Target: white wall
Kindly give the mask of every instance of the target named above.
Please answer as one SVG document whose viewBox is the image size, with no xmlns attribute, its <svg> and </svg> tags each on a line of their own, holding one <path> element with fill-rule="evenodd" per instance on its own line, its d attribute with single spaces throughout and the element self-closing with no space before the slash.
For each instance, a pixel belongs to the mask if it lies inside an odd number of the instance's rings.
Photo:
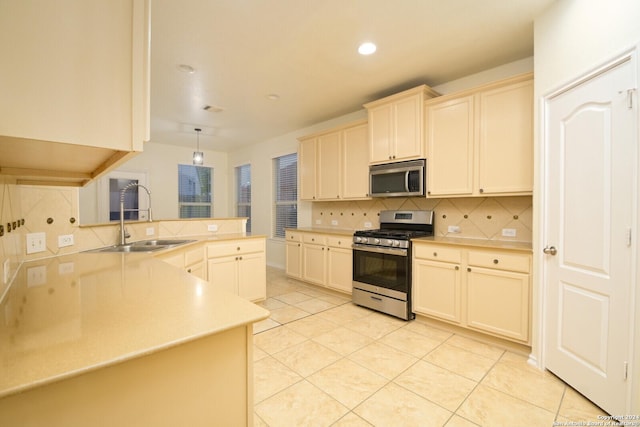
<svg viewBox="0 0 640 427">
<path fill-rule="evenodd" d="M 542 148 L 539 113 L 541 100 L 543 96 L 584 75 L 640 42 L 640 0 L 559 0 L 535 21 L 534 27 L 535 59 L 535 99 L 537 100 L 535 133 L 536 149 L 535 153 L 536 189 L 534 196 L 534 229 L 539 234 L 534 236 L 534 265 L 536 273 L 540 272 L 542 241 L 541 216 L 543 196 L 540 192 L 543 182 L 542 177 L 544 165 L 542 161 Z M 640 281 L 640 273 L 636 269 L 635 304 L 634 358 L 632 365 L 632 402 L 631 413 L 640 413 L 640 327 L 637 326 L 640 313 L 640 291 L 637 286 Z M 539 319 L 534 324 L 534 336 L 533 349 L 534 355 L 541 356 L 540 348 L 543 314 L 540 296 L 535 294 L 541 287 L 541 274 L 535 274 L 534 279 L 534 319 Z M 636 228 L 640 230 L 640 220 Z"/>
<path fill-rule="evenodd" d="M 153 142 L 145 144 L 144 151 L 115 170 L 115 171 L 148 173 L 148 187 L 152 194 L 152 206 L 154 219 L 174 219 L 179 218 L 178 203 L 178 164 L 192 164 L 192 155 L 194 150 L 190 148 Z M 228 217 L 234 215 L 228 203 L 228 193 L 230 186 L 229 171 L 226 153 L 208 150 L 204 150 L 204 166 L 212 167 L 214 174 L 213 179 L 214 217 Z M 95 214 L 95 207 L 97 203 L 97 183 L 95 181 L 80 190 L 80 223 L 85 224 L 96 223 Z"/>
</svg>

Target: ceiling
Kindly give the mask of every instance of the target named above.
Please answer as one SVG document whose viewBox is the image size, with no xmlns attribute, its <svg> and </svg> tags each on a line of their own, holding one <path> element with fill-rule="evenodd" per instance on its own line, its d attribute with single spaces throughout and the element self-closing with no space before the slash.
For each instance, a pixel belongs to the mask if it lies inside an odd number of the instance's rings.
<svg viewBox="0 0 640 427">
<path fill-rule="evenodd" d="M 151 141 L 193 147 L 196 139 L 195 126 L 203 129 L 200 138 L 201 149 L 230 151 L 361 109 L 364 103 L 424 83 L 433 86 L 533 55 L 533 20 L 555 0 L 179 0 L 152 0 L 151 92 Z M 378 52 L 369 56 L 358 55 L 357 48 L 364 40 L 376 43 Z M 180 71 L 181 63 L 193 67 L 194 73 Z M 268 99 L 272 93 L 280 99 Z"/>
</svg>

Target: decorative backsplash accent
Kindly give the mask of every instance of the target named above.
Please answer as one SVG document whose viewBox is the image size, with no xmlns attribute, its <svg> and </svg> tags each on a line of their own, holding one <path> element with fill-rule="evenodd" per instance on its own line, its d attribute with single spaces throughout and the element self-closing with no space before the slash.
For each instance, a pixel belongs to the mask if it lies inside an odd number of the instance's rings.
<svg viewBox="0 0 640 427">
<path fill-rule="evenodd" d="M 360 201 L 326 202 L 314 202 L 312 208 L 312 226 L 316 227 L 354 230 L 379 227 L 379 211 L 384 210 L 434 210 L 435 235 L 453 237 L 528 242 L 532 242 L 532 196 L 520 196 L 518 197 L 484 197 L 440 199 L 414 198 L 384 198 Z M 515 229 L 515 237 L 502 236 L 502 229 Z M 459 226 L 460 233 L 449 233 L 449 226 Z"/>
</svg>

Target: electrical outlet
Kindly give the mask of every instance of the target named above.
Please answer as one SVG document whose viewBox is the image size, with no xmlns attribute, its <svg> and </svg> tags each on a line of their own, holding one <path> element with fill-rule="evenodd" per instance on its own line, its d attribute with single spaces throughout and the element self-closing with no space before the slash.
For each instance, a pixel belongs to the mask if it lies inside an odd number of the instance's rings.
<svg viewBox="0 0 640 427">
<path fill-rule="evenodd" d="M 453 225 L 449 225 L 448 228 L 448 232 L 451 233 L 460 233 L 460 227 L 458 226 Z"/>
<path fill-rule="evenodd" d="M 155 234 L 155 230 L 154 227 L 147 227 L 146 230 L 146 236 L 153 236 Z"/>
<path fill-rule="evenodd" d="M 46 283 L 46 266 L 34 266 L 36 267 L 31 267 L 27 269 L 27 286 L 29 287 L 42 285 Z"/>
<path fill-rule="evenodd" d="M 38 233 L 30 233 L 26 235 L 26 253 L 31 254 L 46 251 L 46 233 L 42 232 Z"/>
<path fill-rule="evenodd" d="M 338 224 L 338 220 L 331 220 L 331 225 L 333 226 L 337 226 Z"/>
<path fill-rule="evenodd" d="M 74 244 L 74 238 L 73 234 L 68 234 L 70 235 L 62 235 L 58 236 L 58 247 L 60 248 L 70 246 Z"/>
<path fill-rule="evenodd" d="M 216 224 L 208 224 L 207 226 L 207 230 L 211 232 L 215 232 L 218 231 L 218 225 Z"/>
<path fill-rule="evenodd" d="M 502 236 L 507 237 L 516 237 L 516 229 L 510 229 L 504 228 L 506 229 L 502 229 Z"/>
</svg>

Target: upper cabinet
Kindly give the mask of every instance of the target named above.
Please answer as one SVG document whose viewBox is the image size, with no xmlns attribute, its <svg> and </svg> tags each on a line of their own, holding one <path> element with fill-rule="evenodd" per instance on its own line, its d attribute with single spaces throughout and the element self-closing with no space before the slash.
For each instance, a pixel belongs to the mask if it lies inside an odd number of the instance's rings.
<svg viewBox="0 0 640 427">
<path fill-rule="evenodd" d="M 395 161 L 425 158 L 423 110 L 425 100 L 438 96 L 438 94 L 425 84 L 417 87 L 364 105 L 368 112 L 369 130 L 369 160 L 371 164 L 387 163 Z"/>
<path fill-rule="evenodd" d="M 368 150 L 367 127 L 366 121 L 361 121 L 299 138 L 299 151 L 300 200 L 330 200 L 363 199 L 368 198 Z"/>
<path fill-rule="evenodd" d="M 427 194 L 431 197 L 454 197 L 502 195 L 527 195 L 532 193 L 533 179 L 533 77 L 531 72 L 470 90 L 429 100 L 425 104 L 425 112 L 427 151 Z"/>
<path fill-rule="evenodd" d="M 143 141 L 149 140 L 149 55 L 150 21 L 149 0 L 102 0 L 98 1 L 70 0 L 61 3 L 35 0 L 0 2 L 0 48 L 4 65 L 0 84 L 0 174 L 14 176 L 19 183 L 74 185 L 82 185 L 143 149 Z"/>
</svg>

